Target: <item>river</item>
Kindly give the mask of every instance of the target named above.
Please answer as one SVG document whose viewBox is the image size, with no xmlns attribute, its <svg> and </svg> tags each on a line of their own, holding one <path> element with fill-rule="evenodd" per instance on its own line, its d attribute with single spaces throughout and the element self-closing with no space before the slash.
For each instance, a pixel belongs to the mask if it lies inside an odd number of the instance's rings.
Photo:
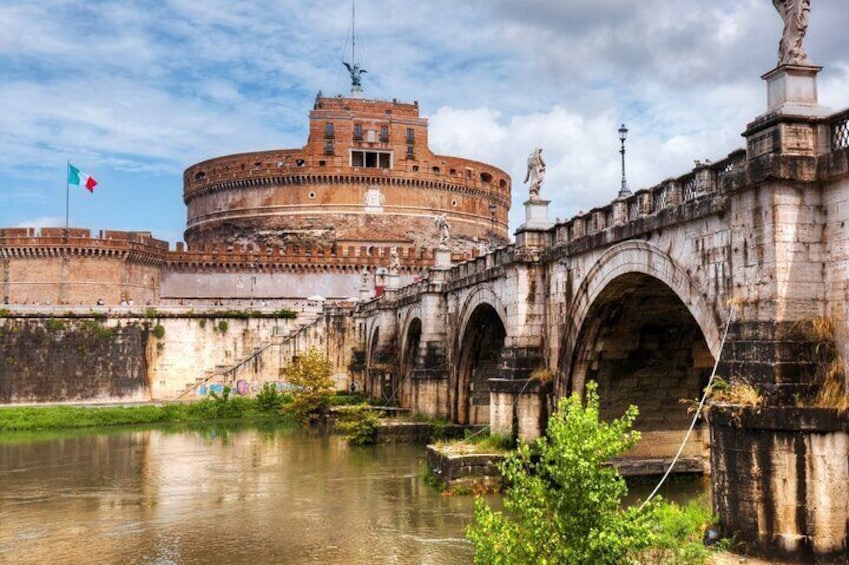
<svg viewBox="0 0 849 565">
<path fill-rule="evenodd" d="M 306 432 L 288 427 L 231 425 L 196 428 L 162 426 L 134 429 L 15 434 L 0 437 L 0 563 L 239 564 L 466 564 L 472 562 L 472 548 L 463 534 L 474 513 L 472 496 L 443 496 L 424 484 L 420 472 L 425 449 L 420 445 L 386 445 L 374 447 L 350 447 L 340 436 Z M 700 493 L 703 486 L 684 486 L 684 499 Z"/>
<path fill-rule="evenodd" d="M 197 430 L 160 427 L 139 430 L 27 435 L 25 441 L 0 440 L 0 563 L 63 563 L 188 564 L 193 563 L 458 564 L 471 562 L 472 550 L 463 533 L 473 514 L 472 497 L 442 496 L 424 484 L 419 470 L 424 454 L 423 446 L 392 445 L 364 448 L 349 447 L 340 436 L 308 434 L 284 427 L 213 427 Z"/>
</svg>

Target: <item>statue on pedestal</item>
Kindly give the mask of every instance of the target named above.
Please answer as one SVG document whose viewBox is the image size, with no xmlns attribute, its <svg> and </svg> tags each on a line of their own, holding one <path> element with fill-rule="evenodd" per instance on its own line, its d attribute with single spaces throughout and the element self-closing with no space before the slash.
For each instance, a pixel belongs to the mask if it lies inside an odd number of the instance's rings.
<svg viewBox="0 0 849 565">
<path fill-rule="evenodd" d="M 807 61 L 807 54 L 802 45 L 803 39 L 807 31 L 810 8 L 810 0 L 773 0 L 773 4 L 784 22 L 784 27 L 778 50 L 779 60 L 779 65 L 789 64 L 794 65 L 804 65 Z"/>
<path fill-rule="evenodd" d="M 359 90 L 362 88 L 361 75 L 363 73 L 368 73 L 365 69 L 360 68 L 359 64 L 355 63 L 352 65 L 346 62 L 342 62 L 348 70 L 351 80 L 352 85 L 352 89 Z"/>
<path fill-rule="evenodd" d="M 433 219 L 438 232 L 439 240 L 439 247 L 442 249 L 448 249 L 448 242 L 450 238 L 450 227 L 445 214 L 440 214 Z"/>
<path fill-rule="evenodd" d="M 529 192 L 530 194 L 529 201 L 538 201 L 540 188 L 544 180 L 546 166 L 542 156 L 542 148 L 537 147 L 528 158 L 527 163 L 527 172 L 525 180 L 522 182 L 526 183 L 530 180 Z"/>
<path fill-rule="evenodd" d="M 397 247 L 392 247 L 390 251 L 390 256 L 389 265 L 388 269 L 390 274 L 395 275 L 399 274 L 400 268 L 400 260 L 398 252 Z"/>
<path fill-rule="evenodd" d="M 362 289 L 368 289 L 369 287 L 369 281 L 370 275 L 369 271 L 367 267 L 363 267 L 361 271 Z"/>
</svg>

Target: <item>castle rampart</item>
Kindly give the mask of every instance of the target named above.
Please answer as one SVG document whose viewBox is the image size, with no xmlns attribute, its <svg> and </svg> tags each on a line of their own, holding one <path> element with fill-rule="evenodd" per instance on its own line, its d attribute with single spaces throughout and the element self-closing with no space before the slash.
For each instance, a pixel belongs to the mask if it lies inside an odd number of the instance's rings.
<svg viewBox="0 0 849 565">
<path fill-rule="evenodd" d="M 239 154 L 210 159 L 187 168 L 184 177 L 184 199 L 189 210 L 185 238 L 188 243 L 238 243 L 324 245 L 363 242 L 378 244 L 377 233 L 386 243 L 434 248 L 433 217 L 444 213 L 452 227 L 454 251 L 469 251 L 481 242 L 506 243 L 511 184 L 509 175 L 497 168 L 474 160 L 433 154 L 428 147 L 427 120 L 418 117 L 418 104 L 319 96 L 310 115 L 310 135 L 304 148 Z"/>
</svg>

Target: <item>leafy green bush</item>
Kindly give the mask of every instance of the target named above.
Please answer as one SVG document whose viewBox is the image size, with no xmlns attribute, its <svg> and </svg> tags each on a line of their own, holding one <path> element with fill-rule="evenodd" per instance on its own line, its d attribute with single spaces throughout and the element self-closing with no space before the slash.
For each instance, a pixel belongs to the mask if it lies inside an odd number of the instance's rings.
<svg viewBox="0 0 849 565">
<path fill-rule="evenodd" d="M 104 326 L 101 319 L 89 319 L 81 321 L 80 330 L 88 335 L 88 336 L 96 338 L 107 338 L 111 336 L 112 332 L 111 328 Z"/>
<path fill-rule="evenodd" d="M 343 392 L 336 392 L 331 401 L 332 406 L 355 406 L 361 404 L 369 404 L 369 398 L 362 394 L 356 393 L 351 394 Z"/>
<path fill-rule="evenodd" d="M 228 386 L 224 386 L 220 395 L 214 391 L 210 391 L 208 397 L 195 404 L 196 410 L 206 419 L 233 419 L 242 417 L 246 411 L 250 410 L 253 404 L 251 399 L 239 396 L 231 396 L 232 389 Z"/>
<path fill-rule="evenodd" d="M 255 399 L 258 409 L 263 412 L 279 412 L 284 403 L 288 400 L 291 401 L 288 395 L 278 391 L 275 383 L 266 382 L 256 396 Z"/>
<path fill-rule="evenodd" d="M 216 330 L 223 334 L 228 332 L 228 322 L 225 320 L 220 320 L 216 326 Z"/>
<path fill-rule="evenodd" d="M 703 543 L 704 530 L 716 521 L 704 500 L 693 500 L 683 507 L 673 503 L 658 503 L 653 510 L 654 523 L 652 528 L 654 536 L 650 547 L 634 556 L 639 563 L 646 565 L 695 565 L 705 563 L 711 552 Z"/>
<path fill-rule="evenodd" d="M 11 316 L 11 313 L 9 309 L 4 308 L 0 308 L 0 318 L 7 318 Z"/>
<path fill-rule="evenodd" d="M 298 422 L 305 423 L 319 419 L 325 415 L 330 405 L 335 392 L 330 361 L 315 348 L 311 348 L 307 353 L 299 357 L 295 363 L 287 369 L 288 380 L 295 388 L 292 393 L 293 401 L 291 405 L 291 410 Z"/>
<path fill-rule="evenodd" d="M 651 526 L 652 505 L 644 512 L 620 506 L 628 488 L 616 469 L 604 463 L 635 445 L 640 435 L 630 429 L 637 414 L 637 408 L 631 405 L 622 418 L 608 423 L 599 420 L 599 400 L 596 383 L 589 383 L 586 392 L 586 408 L 577 394 L 561 400 L 548 425 L 546 436 L 536 442 L 534 458 L 529 445 L 524 444 L 506 458 L 501 473 L 509 486 L 504 498 L 504 512 L 492 511 L 481 497 L 475 501 L 475 521 L 466 532 L 475 547 L 475 563 L 546 563 L 618 565 L 632 561 L 631 555 L 650 546 L 654 536 Z"/>
<path fill-rule="evenodd" d="M 156 324 L 152 330 L 152 334 L 158 339 L 162 339 L 163 338 L 165 334 L 165 327 L 159 324 Z"/>
<path fill-rule="evenodd" d="M 361 404 L 357 406 L 351 406 L 341 412 L 341 420 L 336 424 L 336 428 L 346 435 L 347 441 L 353 445 L 370 445 L 376 443 L 376 431 L 381 422 L 380 416 L 367 404 Z"/>
<path fill-rule="evenodd" d="M 272 316 L 283 319 L 295 319 L 298 317 L 298 313 L 296 311 L 288 309 L 282 309 L 276 311 L 272 313 Z"/>
<path fill-rule="evenodd" d="M 58 319 L 52 318 L 48 318 L 45 323 L 47 329 L 52 332 L 65 330 L 65 325 L 64 321 Z"/>
</svg>

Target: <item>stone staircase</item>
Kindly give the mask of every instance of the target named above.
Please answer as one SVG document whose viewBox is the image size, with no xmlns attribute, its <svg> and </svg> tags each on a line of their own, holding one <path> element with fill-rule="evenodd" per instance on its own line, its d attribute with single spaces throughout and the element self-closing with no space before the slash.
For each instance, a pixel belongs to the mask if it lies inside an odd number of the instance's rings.
<svg viewBox="0 0 849 565">
<path fill-rule="evenodd" d="M 298 318 L 299 324 L 298 329 L 288 330 L 281 334 L 262 341 L 258 346 L 253 347 L 251 351 L 244 354 L 231 363 L 219 364 L 205 370 L 202 375 L 195 377 L 193 382 L 186 383 L 184 390 L 174 400 L 186 400 L 189 395 L 196 394 L 204 387 L 217 393 L 221 392 L 225 386 L 235 390 L 236 384 L 241 378 L 242 370 L 254 362 L 261 361 L 261 356 L 273 348 L 282 348 L 309 330 L 323 319 L 322 312 L 307 312 Z"/>
</svg>

